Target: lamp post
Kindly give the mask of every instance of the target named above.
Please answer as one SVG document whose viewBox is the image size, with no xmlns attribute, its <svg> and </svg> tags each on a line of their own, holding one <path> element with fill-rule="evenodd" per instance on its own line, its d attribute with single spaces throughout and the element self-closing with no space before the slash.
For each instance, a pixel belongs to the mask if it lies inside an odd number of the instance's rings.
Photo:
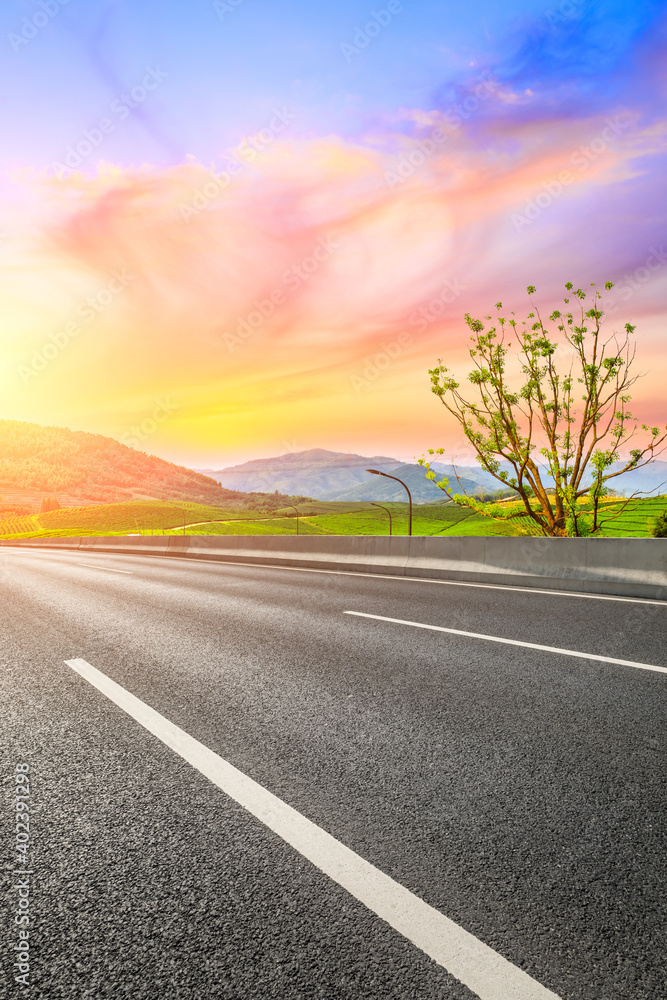
<svg viewBox="0 0 667 1000">
<path fill-rule="evenodd" d="M 390 510 L 382 505 L 374 502 L 370 504 L 378 507 L 382 509 L 388 514 L 389 518 L 389 532 L 390 538 L 392 535 L 392 515 Z"/>
<path fill-rule="evenodd" d="M 182 529 L 182 534 L 185 535 L 185 529 L 186 523 L 187 513 L 184 509 L 180 508 L 174 508 L 182 517 L 183 522 Z M 174 526 L 173 530 L 175 531 L 177 530 L 177 526 Z"/>
<path fill-rule="evenodd" d="M 408 495 L 409 501 L 409 527 L 408 534 L 412 536 L 412 497 L 409 489 L 405 482 L 397 477 L 388 474 L 374 469 L 368 469 L 364 470 L 369 473 L 386 477 L 394 480 L 400 483 L 405 489 Z"/>
<path fill-rule="evenodd" d="M 296 514 L 296 533 L 298 536 L 299 532 L 299 515 L 298 508 L 295 506 L 290 504 L 286 504 L 285 507 L 288 507 L 295 510 Z"/>
</svg>

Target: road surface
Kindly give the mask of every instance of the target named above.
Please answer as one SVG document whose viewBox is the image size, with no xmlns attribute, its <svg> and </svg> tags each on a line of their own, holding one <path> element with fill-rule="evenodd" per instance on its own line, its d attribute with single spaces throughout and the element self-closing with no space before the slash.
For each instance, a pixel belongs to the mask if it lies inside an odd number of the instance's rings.
<svg viewBox="0 0 667 1000">
<path fill-rule="evenodd" d="M 2 821 L 8 871 L 14 850 L 14 765 L 30 768 L 30 989 L 14 981 L 15 908 L 10 885 L 0 995 L 59 998 L 280 998 L 464 1000 L 660 1000 L 667 997 L 665 980 L 667 612 L 665 603 L 153 557 L 7 548 L 0 550 L 0 705 L 4 768 Z"/>
</svg>

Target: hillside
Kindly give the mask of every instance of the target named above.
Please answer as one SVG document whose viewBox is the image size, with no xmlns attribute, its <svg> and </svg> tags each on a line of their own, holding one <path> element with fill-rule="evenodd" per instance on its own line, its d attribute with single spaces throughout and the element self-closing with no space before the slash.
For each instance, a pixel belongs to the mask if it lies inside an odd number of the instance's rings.
<svg viewBox="0 0 667 1000">
<path fill-rule="evenodd" d="M 186 500 L 220 506 L 246 502 L 244 496 L 224 488 L 214 480 L 189 469 L 134 450 L 107 436 L 16 421 L 0 420 L 0 496 L 9 497 L 15 490 L 46 495 L 76 497 L 80 501 L 117 501 L 136 498 L 149 498 L 167 500 Z"/>
</svg>

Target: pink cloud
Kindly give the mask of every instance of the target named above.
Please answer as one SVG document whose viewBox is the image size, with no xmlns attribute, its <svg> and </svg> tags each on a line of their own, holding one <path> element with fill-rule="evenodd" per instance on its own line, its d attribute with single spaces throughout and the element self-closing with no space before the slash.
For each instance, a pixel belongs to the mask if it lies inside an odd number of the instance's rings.
<svg viewBox="0 0 667 1000">
<path fill-rule="evenodd" d="M 602 246 L 592 258 L 583 221 L 585 209 L 606 191 L 622 192 L 627 181 L 641 176 L 641 161 L 664 146 L 664 131 L 643 129 L 633 120 L 579 168 L 572 159 L 607 129 L 606 118 L 550 127 L 496 123 L 481 135 L 454 129 L 429 155 L 415 156 L 440 120 L 435 112 L 412 115 L 416 135 L 395 134 L 390 154 L 377 143 L 347 143 L 337 138 L 275 142 L 266 153 L 229 176 L 193 161 L 165 169 L 123 169 L 102 165 L 96 177 L 33 178 L 23 187 L 30 192 L 33 220 L 41 222 L 31 242 L 32 260 L 103 284 L 109 274 L 123 268 L 133 276 L 117 312 L 105 319 L 105 336 L 89 346 L 102 396 L 118 401 L 140 398 L 143 386 L 186 387 L 193 414 L 237 413 L 305 401 L 317 408 L 325 400 L 349 400 L 350 380 L 368 359 L 407 333 L 408 343 L 367 408 L 355 399 L 355 417 L 380 426 L 393 402 L 390 388 L 406 385 L 421 398 L 427 392 L 424 371 L 439 355 L 464 361 L 467 332 L 461 318 L 466 311 L 483 315 L 499 297 L 523 310 L 525 284 L 534 283 L 547 295 L 557 294 L 565 280 L 606 280 L 619 257 Z M 565 172 L 573 176 L 524 227 L 512 220 Z M 645 313 L 656 283 L 633 296 L 632 309 Z M 88 361 L 83 347 L 74 369 L 80 384 Z M 421 403 L 414 407 L 415 421 L 424 421 Z M 395 181 L 401 161 L 410 167 Z"/>
</svg>

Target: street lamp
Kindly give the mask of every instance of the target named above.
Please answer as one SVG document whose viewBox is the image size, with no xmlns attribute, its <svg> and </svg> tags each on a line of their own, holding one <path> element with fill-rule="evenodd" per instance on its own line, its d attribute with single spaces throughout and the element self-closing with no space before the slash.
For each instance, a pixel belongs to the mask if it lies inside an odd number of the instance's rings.
<svg viewBox="0 0 667 1000">
<path fill-rule="evenodd" d="M 392 536 L 392 515 L 390 510 L 382 505 L 371 501 L 371 505 L 377 506 L 382 509 L 388 514 L 389 518 L 389 535 Z"/>
<path fill-rule="evenodd" d="M 187 511 L 181 508 L 174 508 L 174 510 L 181 514 L 183 522 L 182 529 L 182 534 L 185 535 L 186 520 L 187 516 Z M 172 530 L 176 531 L 178 526 L 174 526 Z"/>
<path fill-rule="evenodd" d="M 407 491 L 409 500 L 409 527 L 408 534 L 412 536 L 412 497 L 409 489 L 405 482 L 397 477 L 388 474 L 374 469 L 367 469 L 366 472 L 377 475 L 383 476 L 387 478 L 390 478 L 400 483 Z"/>
<path fill-rule="evenodd" d="M 299 512 L 297 507 L 293 505 L 289 504 L 285 504 L 284 506 L 295 510 L 296 514 L 296 534 L 299 535 Z"/>
</svg>

